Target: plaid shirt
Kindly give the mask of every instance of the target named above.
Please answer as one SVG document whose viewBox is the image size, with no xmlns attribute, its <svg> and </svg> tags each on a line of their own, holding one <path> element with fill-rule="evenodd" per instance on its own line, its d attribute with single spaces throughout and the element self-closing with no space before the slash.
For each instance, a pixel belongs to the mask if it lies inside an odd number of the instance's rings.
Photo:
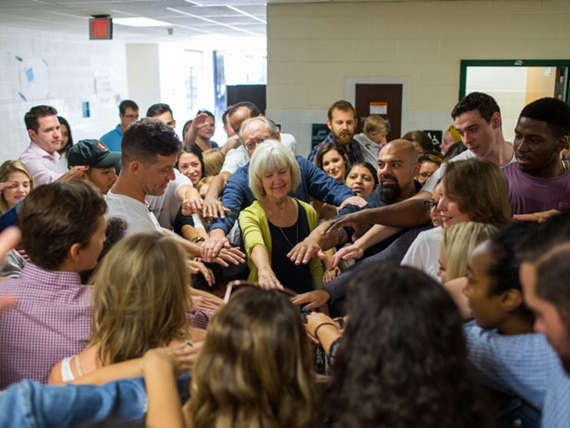
<svg viewBox="0 0 570 428">
<path fill-rule="evenodd" d="M 92 299 L 90 287 L 82 285 L 78 273 L 43 270 L 30 262 L 23 269 L 21 278 L 0 283 L 0 295 L 16 296 L 19 300 L 19 308 L 6 311 L 0 317 L 0 390 L 23 379 L 30 379 L 47 382 L 51 370 L 55 364 L 65 357 L 76 354 L 84 349 L 90 340 L 92 323 Z"/>
<path fill-rule="evenodd" d="M 360 145 L 357 141 L 353 139 L 345 148 L 347 149 L 350 163 L 352 165 L 356 163 L 364 162 L 365 158 L 362 152 L 362 149 Z M 329 143 L 335 142 L 333 133 L 329 133 L 325 140 L 320 143 L 313 148 L 308 158 L 309 161 L 316 163 L 316 157 L 320 148 Z"/>
</svg>

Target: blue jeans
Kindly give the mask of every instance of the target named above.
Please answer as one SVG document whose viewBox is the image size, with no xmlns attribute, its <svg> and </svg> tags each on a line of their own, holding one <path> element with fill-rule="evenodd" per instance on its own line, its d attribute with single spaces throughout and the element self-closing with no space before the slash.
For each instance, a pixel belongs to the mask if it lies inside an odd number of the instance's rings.
<svg viewBox="0 0 570 428">
<path fill-rule="evenodd" d="M 25 380 L 8 388 L 0 393 L 0 428 L 9 427 L 28 427 L 32 428 L 55 427 L 71 427 L 105 420 L 109 418 L 123 420 L 139 420 L 145 417 L 147 409 L 147 396 L 143 378 L 111 383 L 101 387 L 86 385 L 50 386 L 42 384 L 36 381 Z M 183 402 L 189 399 L 190 375 L 185 375 L 178 379 L 178 386 Z"/>
</svg>

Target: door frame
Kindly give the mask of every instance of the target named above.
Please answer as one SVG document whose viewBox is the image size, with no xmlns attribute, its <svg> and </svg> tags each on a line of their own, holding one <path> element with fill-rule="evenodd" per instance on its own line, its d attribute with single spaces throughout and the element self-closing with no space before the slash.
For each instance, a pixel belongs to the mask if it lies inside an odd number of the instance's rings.
<svg viewBox="0 0 570 428">
<path fill-rule="evenodd" d="M 355 105 L 356 102 L 355 97 L 357 84 L 402 84 L 402 106 L 401 129 L 409 129 L 408 119 L 410 112 L 410 96 L 411 78 L 387 78 L 373 77 L 371 78 L 346 78 L 345 83 L 345 99 Z"/>
<path fill-rule="evenodd" d="M 566 67 L 570 68 L 570 60 L 523 60 L 519 59 L 517 60 L 511 59 L 513 60 L 460 60 L 460 72 L 459 101 L 466 95 L 467 73 L 467 67 L 516 67 L 520 66 L 527 67 Z M 567 79 L 565 88 L 566 98 L 564 101 L 568 104 L 570 104 L 570 79 Z"/>
</svg>

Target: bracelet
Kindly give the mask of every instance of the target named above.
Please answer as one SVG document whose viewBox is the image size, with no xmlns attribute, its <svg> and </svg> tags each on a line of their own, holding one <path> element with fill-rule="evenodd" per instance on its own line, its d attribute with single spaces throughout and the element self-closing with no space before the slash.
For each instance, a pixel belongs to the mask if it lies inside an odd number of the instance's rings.
<svg viewBox="0 0 570 428">
<path fill-rule="evenodd" d="M 194 238 L 190 241 L 194 243 L 204 242 L 205 240 L 206 239 L 201 236 L 198 236 Z"/>
<path fill-rule="evenodd" d="M 318 337 L 318 330 L 323 326 L 328 325 L 332 326 L 336 328 L 336 325 L 334 323 L 330 322 L 325 322 L 317 326 L 318 327 L 315 330 L 314 335 L 317 339 Z"/>
</svg>

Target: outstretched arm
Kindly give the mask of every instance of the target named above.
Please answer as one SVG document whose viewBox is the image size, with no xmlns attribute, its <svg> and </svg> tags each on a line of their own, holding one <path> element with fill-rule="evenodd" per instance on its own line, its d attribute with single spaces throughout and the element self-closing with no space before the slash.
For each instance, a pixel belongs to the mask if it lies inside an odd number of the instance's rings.
<svg viewBox="0 0 570 428">
<path fill-rule="evenodd" d="M 369 224 L 379 224 L 392 227 L 401 228 L 410 228 L 420 226 L 429 222 L 429 211 L 425 203 L 432 195 L 427 192 L 420 192 L 410 198 L 400 202 L 377 208 L 371 208 L 348 214 L 337 219 L 332 222 L 326 232 L 333 232 L 340 228 L 347 227 L 351 227 L 358 231 L 364 231 Z M 354 237 L 358 238 L 362 233 L 358 234 Z"/>
<path fill-rule="evenodd" d="M 324 233 L 330 227 L 331 221 L 323 222 L 323 223 L 313 230 L 310 235 L 294 247 L 288 254 L 289 259 L 297 265 L 302 264 L 307 264 L 314 256 L 324 257 L 325 255 L 321 252 L 345 243 L 348 239 L 348 234 L 341 228 L 338 229 L 331 233 Z"/>
<path fill-rule="evenodd" d="M 341 261 L 345 260 L 360 259 L 365 251 L 372 246 L 389 238 L 398 233 L 401 229 L 397 228 L 393 228 L 381 225 L 373 225 L 364 235 L 357 239 L 354 243 L 339 250 L 334 256 L 331 264 L 330 269 L 335 269 Z"/>
</svg>

